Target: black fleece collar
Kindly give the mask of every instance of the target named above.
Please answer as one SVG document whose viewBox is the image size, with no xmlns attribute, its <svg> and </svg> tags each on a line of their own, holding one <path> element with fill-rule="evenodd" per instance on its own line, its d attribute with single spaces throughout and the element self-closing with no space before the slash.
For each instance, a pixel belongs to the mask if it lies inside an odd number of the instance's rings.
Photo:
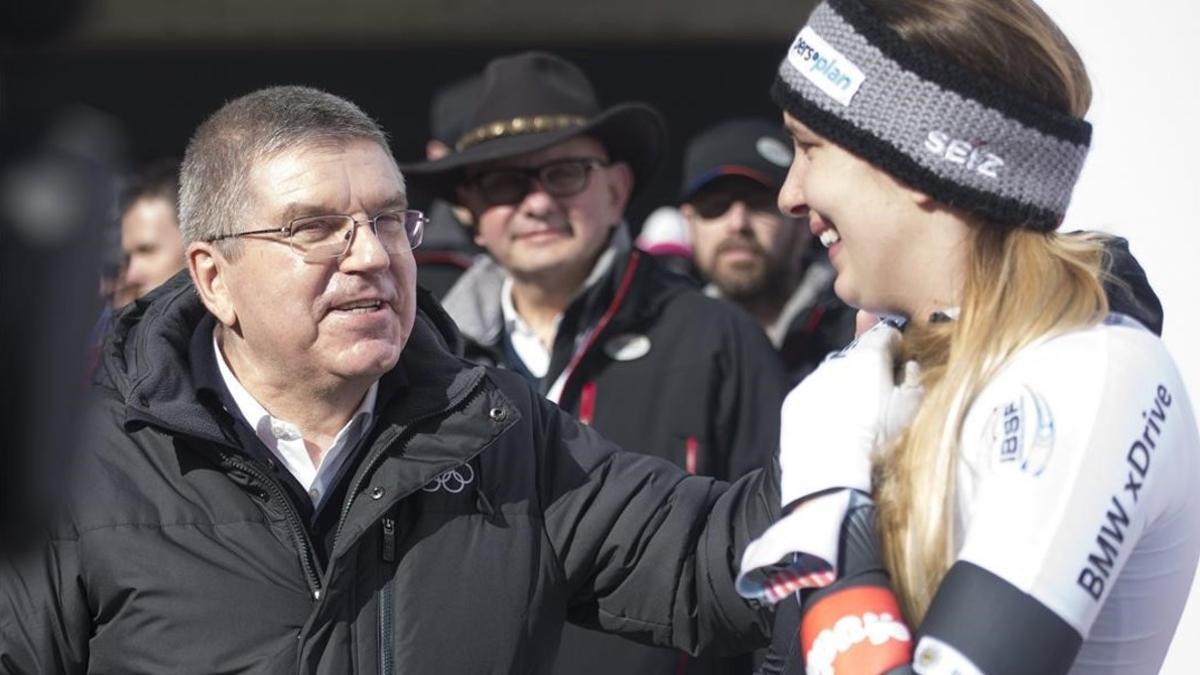
<svg viewBox="0 0 1200 675">
<path fill-rule="evenodd" d="M 220 408 L 235 410 L 220 394 L 225 389 L 216 368 L 211 342 L 215 319 L 207 312 L 184 272 L 180 274 L 123 312 L 117 317 L 114 334 L 105 348 L 96 378 L 98 385 L 115 390 L 126 404 L 126 425 L 151 424 L 177 433 L 230 446 L 238 445 Z M 423 408 L 457 396 L 479 377 L 450 351 L 461 342 L 453 323 L 429 293 L 418 288 L 416 320 L 398 365 L 382 377 L 376 414 L 390 407 L 399 392 L 411 393 L 405 408 Z"/>
</svg>

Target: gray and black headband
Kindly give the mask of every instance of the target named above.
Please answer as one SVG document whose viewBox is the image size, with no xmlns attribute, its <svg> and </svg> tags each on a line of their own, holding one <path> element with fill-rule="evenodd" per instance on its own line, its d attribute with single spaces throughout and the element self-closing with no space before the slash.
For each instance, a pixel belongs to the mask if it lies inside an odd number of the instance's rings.
<svg viewBox="0 0 1200 675">
<path fill-rule="evenodd" d="M 811 129 L 942 203 L 977 214 L 995 223 L 1051 231 L 1060 224 L 1087 153 L 1091 135 L 1090 123 L 1036 103 L 1004 86 L 908 44 L 857 0 L 826 0 L 818 5 L 782 60 L 771 94 L 776 103 Z"/>
</svg>

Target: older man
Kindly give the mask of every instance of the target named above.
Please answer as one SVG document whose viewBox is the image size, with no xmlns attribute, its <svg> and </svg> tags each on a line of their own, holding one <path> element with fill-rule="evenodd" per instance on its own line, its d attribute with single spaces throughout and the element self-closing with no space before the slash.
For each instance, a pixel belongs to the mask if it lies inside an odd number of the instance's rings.
<svg viewBox="0 0 1200 675">
<path fill-rule="evenodd" d="M 467 356 L 521 373 L 550 399 L 625 448 L 669 459 L 687 471 L 732 480 L 767 462 L 777 442 L 780 403 L 786 390 L 782 366 L 759 328 L 739 310 L 708 298 L 648 255 L 634 249 L 622 215 L 633 194 L 651 179 L 667 137 L 660 115 L 646 104 L 628 103 L 602 109 L 586 76 L 574 65 L 550 54 L 531 52 L 496 59 L 487 65 L 472 122 L 447 158 L 406 167 L 409 179 L 455 197 L 473 213 L 475 240 L 491 254 L 466 273 L 445 297 L 446 308 L 468 338 Z M 748 671 L 746 664 L 719 664 L 707 657 L 692 662 L 675 651 L 650 648 L 578 628 L 566 630 L 557 673 L 676 673 L 684 663 L 690 672 Z M 570 616 L 577 624 L 594 628 L 605 625 L 594 598 L 582 597 Z"/>
<path fill-rule="evenodd" d="M 746 650 L 765 639 L 767 617 L 734 594 L 732 568 L 749 538 L 763 530 L 780 500 L 773 470 L 754 474 L 732 486 L 687 474 L 663 460 L 624 453 L 541 397 L 520 375 L 466 364 L 448 350 L 459 339 L 450 321 L 416 285 L 412 249 L 420 242 L 424 216 L 408 209 L 404 182 L 377 126 L 351 103 L 312 89 L 288 87 L 262 90 L 230 102 L 201 125 L 189 145 L 182 172 L 181 214 L 190 279 L 180 274 L 122 315 L 99 370 L 98 402 L 85 422 L 85 445 L 62 480 L 66 501 L 61 525 L 37 556 L 0 561 L 0 663 L 6 672 L 530 673 L 548 671 L 567 614 L 646 641 L 696 652 L 707 645 Z"/>
</svg>

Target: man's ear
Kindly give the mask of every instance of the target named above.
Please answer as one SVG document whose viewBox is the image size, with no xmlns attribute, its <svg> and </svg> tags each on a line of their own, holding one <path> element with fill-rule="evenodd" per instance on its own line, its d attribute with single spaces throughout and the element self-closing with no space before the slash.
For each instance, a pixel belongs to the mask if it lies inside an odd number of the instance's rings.
<svg viewBox="0 0 1200 675">
<path fill-rule="evenodd" d="M 679 211 L 683 218 L 691 225 L 695 220 L 697 214 L 694 207 L 689 203 L 682 203 L 679 207 Z"/>
<path fill-rule="evenodd" d="M 236 324 L 237 318 L 235 305 L 228 286 L 229 263 L 214 243 L 207 242 L 193 242 L 187 246 L 185 253 L 188 271 L 204 305 L 216 318 L 223 325 L 232 327 Z"/>
<path fill-rule="evenodd" d="M 634 175 L 632 169 L 628 163 L 621 161 L 613 163 L 604 170 L 609 179 L 608 186 L 611 203 L 619 215 L 623 214 L 631 195 L 634 183 Z"/>
<path fill-rule="evenodd" d="M 698 219 L 698 215 L 694 207 L 689 203 L 682 203 L 679 207 L 679 213 L 687 225 L 692 242 L 696 242 L 699 237 L 697 233 L 702 225 Z"/>
<path fill-rule="evenodd" d="M 464 222 L 475 243 L 483 248 L 484 244 L 480 237 L 480 231 L 477 225 L 480 219 L 484 206 L 476 190 L 459 184 L 455 189 L 456 202 L 455 209 L 463 209 L 469 217 L 469 222 Z"/>
</svg>

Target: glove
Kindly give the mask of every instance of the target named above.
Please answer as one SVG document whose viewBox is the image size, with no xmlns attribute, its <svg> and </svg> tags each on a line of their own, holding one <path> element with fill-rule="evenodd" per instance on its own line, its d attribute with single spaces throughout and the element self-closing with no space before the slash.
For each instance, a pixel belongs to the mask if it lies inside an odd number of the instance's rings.
<svg viewBox="0 0 1200 675">
<path fill-rule="evenodd" d="M 838 490 L 806 501 L 772 525 L 758 538 L 748 544 L 743 554 L 735 590 L 745 598 L 775 604 L 804 588 L 819 588 L 832 584 L 837 577 L 836 563 L 841 537 L 841 526 L 855 492 L 851 490 Z"/>
<path fill-rule="evenodd" d="M 871 454 L 907 424 L 920 402 L 919 372 L 915 363 L 904 365 L 905 379 L 898 388 L 894 380 L 894 365 L 900 342 L 900 332 L 887 322 L 879 322 L 843 351 L 832 355 L 789 393 L 782 407 L 780 451 L 782 505 L 786 507 L 803 498 L 839 487 L 870 492 Z"/>
<path fill-rule="evenodd" d="M 879 322 L 842 352 L 831 357 L 790 393 L 783 406 L 780 460 L 782 505 L 799 504 L 745 549 L 735 588 L 744 597 L 775 604 L 800 589 L 825 587 L 843 574 L 838 564 L 838 551 L 843 542 L 842 528 L 857 492 L 870 491 L 871 454 L 907 425 L 921 400 L 920 374 L 916 362 L 905 363 L 901 385 L 893 385 L 893 364 L 900 338 L 899 331 L 887 322 Z"/>
</svg>

